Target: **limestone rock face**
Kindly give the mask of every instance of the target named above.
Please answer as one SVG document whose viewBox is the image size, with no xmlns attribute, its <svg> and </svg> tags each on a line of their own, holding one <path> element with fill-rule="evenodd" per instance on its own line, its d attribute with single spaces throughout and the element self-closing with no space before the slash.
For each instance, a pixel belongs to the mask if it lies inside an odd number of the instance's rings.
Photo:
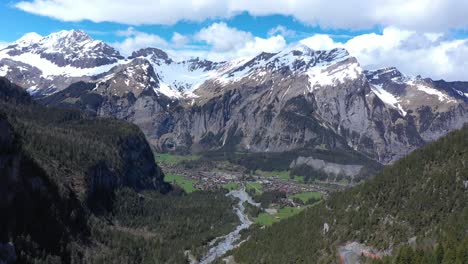
<svg viewBox="0 0 468 264">
<path fill-rule="evenodd" d="M 142 129 L 150 143 L 162 151 L 197 151 L 234 149 L 255 153 L 269 153 L 311 149 L 354 151 L 384 164 L 391 163 L 419 147 L 467 123 L 468 83 L 437 81 L 404 75 L 395 68 L 366 71 L 361 68 L 358 61 L 342 48 L 325 51 L 313 50 L 304 45 L 291 46 L 278 53 L 262 53 L 254 57 L 222 62 L 194 59 L 178 61 L 160 49 L 148 48 L 136 51 L 128 59 L 122 59 L 119 54 L 103 44 L 96 42 L 81 32 L 61 32 L 47 37 L 29 36 L 0 52 L 0 72 L 26 88 L 44 104 L 74 107 L 96 116 L 110 116 L 131 121 Z M 24 55 L 38 51 L 45 40 L 60 44 L 67 43 L 67 60 L 51 60 L 50 56 L 42 57 L 58 68 L 57 75 L 48 68 L 28 60 Z"/>
</svg>

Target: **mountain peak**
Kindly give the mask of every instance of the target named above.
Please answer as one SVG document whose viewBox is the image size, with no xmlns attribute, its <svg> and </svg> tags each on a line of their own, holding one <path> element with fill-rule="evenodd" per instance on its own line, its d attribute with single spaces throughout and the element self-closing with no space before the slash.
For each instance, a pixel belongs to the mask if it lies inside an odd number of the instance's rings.
<svg viewBox="0 0 468 264">
<path fill-rule="evenodd" d="M 43 38 L 41 42 L 46 46 L 56 46 L 54 47 L 61 46 L 67 46 L 67 47 L 86 44 L 91 44 L 95 45 L 103 43 L 103 42 L 95 40 L 88 35 L 84 32 L 80 30 L 63 30 L 58 32 L 51 34 Z"/>
<path fill-rule="evenodd" d="M 73 29 L 71 30 L 63 30 L 49 34 L 51 35 L 48 36 L 70 37 L 86 37 L 91 38 L 83 31 L 81 30 L 77 30 Z"/>
<path fill-rule="evenodd" d="M 7 58 L 22 61 L 36 67 L 42 71 L 49 72 L 55 67 L 71 66 L 79 69 L 92 68 L 112 64 L 117 62 L 123 58 L 118 51 L 101 41 L 95 40 L 81 30 L 62 30 L 43 37 L 36 33 L 28 33 L 12 45 L 5 48 L 0 56 L 0 58 Z M 51 62 L 56 65 L 50 65 Z"/>
<path fill-rule="evenodd" d="M 298 44 L 293 45 L 288 48 L 285 49 L 284 52 L 300 52 L 303 54 L 307 54 L 311 55 L 316 54 L 333 54 L 337 57 L 339 58 L 346 57 L 350 56 L 349 52 L 344 48 L 340 47 L 338 47 L 331 49 L 314 49 L 305 44 L 301 43 L 296 43 Z"/>
<path fill-rule="evenodd" d="M 320 60 L 325 61 L 329 61 L 341 60 L 346 58 L 350 56 L 349 52 L 343 48 L 336 48 L 329 50 L 315 50 L 304 44 L 298 43 L 287 48 L 277 54 L 280 57 L 289 56 L 291 55 L 296 58 L 299 57 L 314 57 Z"/>
<path fill-rule="evenodd" d="M 382 68 L 373 70 L 369 70 L 365 71 L 366 76 L 373 84 L 389 81 L 403 82 L 406 78 L 407 79 L 405 75 L 400 72 L 396 67 L 384 67 L 386 68 Z"/>
<path fill-rule="evenodd" d="M 397 68 L 392 66 L 393 67 L 386 67 L 372 70 L 368 70 L 369 73 L 382 74 L 393 74 L 400 75 L 402 74 Z"/>
<path fill-rule="evenodd" d="M 291 54 L 294 56 L 312 55 L 314 52 L 314 50 L 307 46 L 301 43 L 296 43 L 298 44 L 291 45 L 278 53 L 279 54 Z"/>
<path fill-rule="evenodd" d="M 15 42 L 15 44 L 22 47 L 32 45 L 30 44 L 36 43 L 42 40 L 43 38 L 44 37 L 34 32 L 29 32 L 31 33 L 27 33 Z"/>
<path fill-rule="evenodd" d="M 129 59 L 131 59 L 139 57 L 151 57 L 151 58 L 153 61 L 162 60 L 168 63 L 171 61 L 167 53 L 160 49 L 156 48 L 144 48 L 133 52 Z"/>
</svg>

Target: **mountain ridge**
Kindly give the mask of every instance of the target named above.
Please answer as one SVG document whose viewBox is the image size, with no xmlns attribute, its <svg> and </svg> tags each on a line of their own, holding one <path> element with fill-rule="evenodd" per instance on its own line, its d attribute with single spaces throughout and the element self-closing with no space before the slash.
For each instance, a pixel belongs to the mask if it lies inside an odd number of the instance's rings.
<svg viewBox="0 0 468 264">
<path fill-rule="evenodd" d="M 93 74 L 81 76 L 74 75 L 42 76 L 40 69 L 14 60 L 14 56 L 2 57 L 9 49 L 0 50 L 0 73 L 9 77 L 18 84 L 24 84 L 42 103 L 78 108 L 96 116 L 113 116 L 133 122 L 142 128 L 150 142 L 161 151 L 207 151 L 224 149 L 228 145 L 240 150 L 255 153 L 271 153 L 289 151 L 302 148 L 352 149 L 385 164 L 392 162 L 421 146 L 468 122 L 467 106 L 468 100 L 466 96 L 468 83 L 456 83 L 454 88 L 451 83 L 406 76 L 394 68 L 373 71 L 363 70 L 356 59 L 343 49 L 324 51 L 313 50 L 304 45 L 293 45 L 278 53 L 262 53 L 255 57 L 223 62 L 214 62 L 198 59 L 175 61 L 165 52 L 156 48 L 149 48 L 136 51 L 127 59 L 85 70 Z M 89 88 L 76 90 L 78 81 L 89 83 Z M 33 77 L 26 81 L 23 74 Z"/>
</svg>

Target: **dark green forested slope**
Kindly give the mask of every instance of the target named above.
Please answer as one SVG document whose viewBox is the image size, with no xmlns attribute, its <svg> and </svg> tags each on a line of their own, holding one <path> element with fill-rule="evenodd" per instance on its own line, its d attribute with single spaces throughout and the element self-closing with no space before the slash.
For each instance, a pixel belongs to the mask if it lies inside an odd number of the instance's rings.
<svg viewBox="0 0 468 264">
<path fill-rule="evenodd" d="M 194 256 L 200 256 L 204 243 L 231 230 L 238 220 L 232 211 L 232 200 L 219 193 L 196 193 L 188 195 L 176 190 L 170 192 L 170 186 L 163 181 L 164 175 L 155 163 L 152 152 L 141 131 L 134 125 L 114 119 L 89 119 L 78 111 L 47 107 L 35 103 L 23 90 L 0 77 L 0 263 L 36 263 L 180 263 L 185 261 L 184 250 L 191 250 Z"/>
<path fill-rule="evenodd" d="M 90 231 L 87 223 L 88 211 L 100 212 L 110 207 L 112 203 L 114 188 L 125 186 L 140 189 L 168 189 L 163 180 L 163 174 L 154 162 L 153 156 L 144 136 L 136 126 L 118 120 L 102 119 L 87 119 L 80 112 L 46 107 L 34 103 L 27 93 L 4 78 L 0 78 L 0 237 L 2 244 L 9 241 L 14 242 L 20 261 L 28 261 L 46 256 L 59 256 L 68 260 L 75 249 L 72 242 L 85 240 Z"/>
<path fill-rule="evenodd" d="M 241 263 L 329 263 L 337 262 L 337 247 L 348 241 L 357 241 L 379 249 L 393 249 L 392 257 L 383 260 L 389 263 L 468 263 L 468 125 L 461 130 L 452 132 L 442 139 L 414 152 L 385 169 L 373 179 L 366 183 L 344 192 L 335 194 L 323 203 L 307 210 L 295 217 L 290 218 L 263 230 L 255 230 L 250 239 L 234 252 L 235 260 Z M 324 222 L 330 226 L 328 233 L 323 233 Z M 417 238 L 411 247 L 406 245 L 413 237 Z"/>
<path fill-rule="evenodd" d="M 190 250 L 190 254 L 198 259 L 207 251 L 209 242 L 215 238 L 226 234 L 232 231 L 238 223 L 237 216 L 231 211 L 234 201 L 221 192 L 196 191 L 188 195 L 179 196 L 172 193 L 163 195 L 153 191 L 145 191 L 138 194 L 128 188 L 119 190 L 116 194 L 116 200 L 113 206 L 112 213 L 108 219 L 112 221 L 111 225 L 98 221 L 92 221 L 92 236 L 98 246 L 89 256 L 88 263 L 149 263 L 185 263 L 189 261 L 185 254 L 186 250 Z"/>
</svg>

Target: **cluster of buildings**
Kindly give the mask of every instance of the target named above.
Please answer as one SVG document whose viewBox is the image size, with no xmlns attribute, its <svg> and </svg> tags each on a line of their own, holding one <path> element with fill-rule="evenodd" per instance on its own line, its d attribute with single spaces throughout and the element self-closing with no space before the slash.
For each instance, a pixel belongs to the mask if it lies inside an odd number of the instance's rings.
<svg viewBox="0 0 468 264">
<path fill-rule="evenodd" d="M 224 188 L 224 185 L 234 183 L 240 184 L 242 177 L 243 176 L 234 174 L 222 172 L 197 172 L 197 174 L 188 176 L 197 182 L 193 185 L 198 189 L 203 190 L 215 190 Z"/>
<path fill-rule="evenodd" d="M 240 172 L 210 171 L 202 171 L 198 170 L 189 172 L 180 168 L 174 167 L 170 169 L 170 173 L 182 175 L 195 181 L 194 187 L 200 190 L 216 190 L 223 189 L 228 184 L 237 184 L 240 186 L 242 183 L 251 182 L 261 183 L 262 187 L 262 191 L 279 191 L 289 195 L 305 192 L 320 192 L 326 195 L 326 191 L 317 186 L 305 184 L 280 178 L 275 176 L 269 177 L 254 175 L 250 175 L 248 176 Z"/>
<path fill-rule="evenodd" d="M 298 182 L 289 181 L 276 177 L 269 177 L 271 178 L 259 180 L 258 182 L 262 183 L 263 189 L 265 191 L 278 191 L 283 192 L 289 195 L 304 192 L 313 192 L 311 191 L 323 192 L 317 187 L 312 185 L 308 185 L 297 183 Z"/>
</svg>

